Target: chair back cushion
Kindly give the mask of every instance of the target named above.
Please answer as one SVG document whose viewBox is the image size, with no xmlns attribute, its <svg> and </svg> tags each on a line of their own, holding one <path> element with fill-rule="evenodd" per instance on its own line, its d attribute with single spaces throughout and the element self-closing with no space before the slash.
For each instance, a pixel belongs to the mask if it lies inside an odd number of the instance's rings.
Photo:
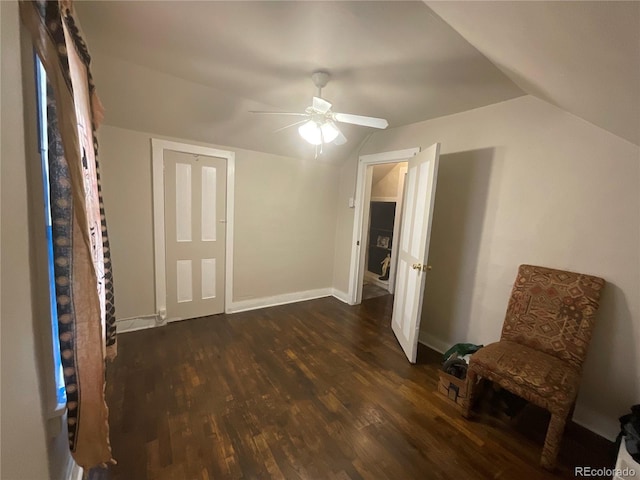
<svg viewBox="0 0 640 480">
<path fill-rule="evenodd" d="M 592 332 L 595 314 L 599 306 L 600 293 L 605 283 L 603 279 L 598 277 L 532 265 L 521 265 L 512 291 L 502 332 L 501 339 L 516 342 L 547 353 L 567 362 L 576 368 L 581 369 Z"/>
</svg>

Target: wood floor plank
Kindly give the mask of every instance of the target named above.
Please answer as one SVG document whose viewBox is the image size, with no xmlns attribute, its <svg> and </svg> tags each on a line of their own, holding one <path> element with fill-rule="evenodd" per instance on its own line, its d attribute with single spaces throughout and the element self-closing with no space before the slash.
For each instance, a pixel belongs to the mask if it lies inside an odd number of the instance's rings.
<svg viewBox="0 0 640 480">
<path fill-rule="evenodd" d="M 161 328 L 124 334 L 119 337 L 119 356 L 107 371 L 107 399 L 110 409 L 111 444 L 119 464 L 90 472 L 91 480 L 335 479 L 340 480 L 387 479 L 510 479 L 543 480 L 572 478 L 575 465 L 612 466 L 615 455 L 612 444 L 570 424 L 560 453 L 560 470 L 550 474 L 538 466 L 547 419 L 534 410 L 522 416 L 536 420 L 509 422 L 484 412 L 474 422 L 462 419 L 459 408 L 436 392 L 440 355 L 420 346 L 417 365 L 409 365 L 390 328 L 392 296 L 370 298 L 358 306 L 347 306 L 332 297 L 231 315 L 221 315 L 179 322 Z"/>
</svg>

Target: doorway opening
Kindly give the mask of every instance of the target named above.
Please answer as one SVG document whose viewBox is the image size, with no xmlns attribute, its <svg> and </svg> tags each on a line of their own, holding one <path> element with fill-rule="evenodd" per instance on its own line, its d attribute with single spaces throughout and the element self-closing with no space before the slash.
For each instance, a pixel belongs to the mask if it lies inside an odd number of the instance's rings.
<svg viewBox="0 0 640 480">
<path fill-rule="evenodd" d="M 400 225 L 402 213 L 404 182 L 407 170 L 407 162 L 390 163 L 371 165 L 367 167 L 371 172 L 372 177 L 369 198 L 365 198 L 365 203 L 369 204 L 369 212 L 365 238 L 363 244 L 365 248 L 365 265 L 362 290 L 362 299 L 366 299 L 394 293 L 397 263 L 398 243 L 400 235 Z"/>
<path fill-rule="evenodd" d="M 401 235 L 395 243 L 397 247 L 397 281 L 389 279 L 394 292 L 391 327 L 408 360 L 412 363 L 416 362 L 418 337 L 421 319 L 426 275 L 431 268 L 428 263 L 428 256 L 435 197 L 440 145 L 436 143 L 423 151 L 416 149 L 388 152 L 360 157 L 356 182 L 356 191 L 354 219 L 354 238 L 350 276 L 350 304 L 360 304 L 362 299 L 368 247 L 378 245 L 378 238 L 381 238 L 380 245 L 389 245 L 389 239 L 372 230 L 369 234 L 371 213 L 371 196 L 373 177 L 372 165 L 390 163 L 407 162 L 406 191 L 403 187 L 402 218 L 400 227 Z M 386 265 L 391 268 L 394 264 L 389 260 Z M 364 243 L 368 239 L 372 245 Z"/>
<path fill-rule="evenodd" d="M 410 149 L 400 150 L 360 156 L 356 180 L 354 225 L 348 298 L 351 305 L 360 304 L 363 298 L 363 288 L 365 281 L 365 273 L 368 269 L 368 246 L 370 241 L 376 245 L 378 241 L 377 236 L 370 238 L 369 233 L 371 211 L 372 191 L 374 184 L 374 167 L 383 166 L 378 172 L 377 181 L 385 178 L 384 172 L 390 173 L 399 163 L 404 165 L 404 174 L 400 176 L 400 168 L 395 172 L 403 181 L 406 173 L 407 161 L 420 152 L 420 148 L 412 148 Z M 396 241 L 391 243 L 391 259 L 397 259 L 397 253 L 399 234 L 401 226 L 402 210 L 397 209 L 399 203 L 402 208 L 402 201 L 398 202 L 398 195 L 396 190 L 395 200 L 396 204 L 394 219 L 394 237 Z M 395 278 L 397 263 L 392 261 L 389 265 L 389 278 L 386 284 L 373 284 L 392 293 L 395 293 Z M 390 196 L 384 197 L 377 188 L 375 200 L 393 200 Z M 368 281 L 372 280 L 374 273 L 367 275 Z M 402 185 L 401 195 L 404 190 L 404 184 Z M 386 240 L 381 240 L 382 245 Z M 391 180 L 393 176 L 386 179 Z"/>
</svg>

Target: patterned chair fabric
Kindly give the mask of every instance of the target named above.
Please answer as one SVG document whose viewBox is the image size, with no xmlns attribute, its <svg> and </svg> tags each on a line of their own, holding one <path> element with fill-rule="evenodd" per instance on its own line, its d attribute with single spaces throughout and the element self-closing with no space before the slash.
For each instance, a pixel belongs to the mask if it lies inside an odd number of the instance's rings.
<svg viewBox="0 0 640 480">
<path fill-rule="evenodd" d="M 541 459 L 542 466 L 550 469 L 554 467 L 566 420 L 575 402 L 580 381 L 582 366 L 590 340 L 601 291 L 606 281 L 600 278 L 582 274 L 529 265 L 521 265 L 510 298 L 500 341 L 489 345 L 475 353 L 471 358 L 467 376 L 469 394 L 464 409 L 464 416 L 469 417 L 478 377 L 486 378 L 529 401 L 548 410 L 552 414 Z"/>
</svg>

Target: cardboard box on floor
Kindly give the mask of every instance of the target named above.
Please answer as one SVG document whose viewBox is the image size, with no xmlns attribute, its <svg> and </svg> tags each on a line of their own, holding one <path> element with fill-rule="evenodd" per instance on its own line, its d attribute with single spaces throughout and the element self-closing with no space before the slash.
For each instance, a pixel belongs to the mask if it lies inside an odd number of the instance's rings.
<svg viewBox="0 0 640 480">
<path fill-rule="evenodd" d="M 438 391 L 461 408 L 467 397 L 467 386 L 466 379 L 460 379 L 441 370 L 439 373 Z"/>
</svg>

